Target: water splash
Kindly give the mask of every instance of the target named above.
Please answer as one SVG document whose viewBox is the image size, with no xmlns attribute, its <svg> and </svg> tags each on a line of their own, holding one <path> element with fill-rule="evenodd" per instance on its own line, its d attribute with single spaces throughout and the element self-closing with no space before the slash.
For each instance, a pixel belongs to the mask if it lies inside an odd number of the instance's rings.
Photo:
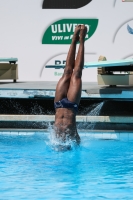
<svg viewBox="0 0 133 200">
<path fill-rule="evenodd" d="M 102 102 L 95 105 L 97 106 L 88 113 L 87 112 L 87 116 L 99 116 L 101 109 L 104 103 L 105 102 Z"/>
<path fill-rule="evenodd" d="M 104 103 L 105 102 L 102 102 L 100 103 L 92 110 L 86 115 L 88 116 L 99 116 L 101 109 Z M 92 122 L 94 123 L 90 123 L 90 129 L 93 130 L 96 124 L 96 122 Z"/>
<path fill-rule="evenodd" d="M 15 109 L 13 110 L 18 110 L 20 114 L 25 114 L 25 112 L 23 106 L 20 105 L 20 103 L 14 101 L 13 102 L 11 98 L 10 100 L 10 104 L 12 107 L 13 108 Z"/>
<path fill-rule="evenodd" d="M 99 116 L 100 114 L 101 109 L 104 104 L 104 101 L 96 104 L 93 104 L 93 106 L 92 110 L 87 113 L 87 116 Z M 77 129 L 88 129 L 93 130 L 96 124 L 96 122 L 92 122 L 91 124 L 91 122 L 89 123 L 83 122 L 85 123 L 79 123 L 77 127 L 79 128 Z"/>
<path fill-rule="evenodd" d="M 46 145 L 47 145 L 52 149 L 55 151 L 60 152 L 65 152 L 69 150 L 73 150 L 77 148 L 79 146 L 76 143 L 76 141 L 71 140 L 68 136 L 67 140 L 64 142 L 63 143 L 62 138 L 57 138 L 56 133 L 54 127 L 50 122 L 48 125 L 49 138 Z M 102 107 L 104 103 L 105 102 L 99 102 L 101 103 L 93 104 L 91 111 L 90 110 L 87 114 L 87 116 L 98 116 L 100 113 Z M 95 128 L 94 127 L 96 123 L 81 123 L 77 125 L 78 129 L 86 129 L 86 128 L 91 130 Z M 64 134 L 66 134 L 65 132 Z"/>
<path fill-rule="evenodd" d="M 62 137 L 57 137 L 56 130 L 55 132 L 54 124 L 53 126 L 50 122 L 48 125 L 49 139 L 46 144 L 50 147 L 55 151 L 60 152 L 64 152 L 69 150 L 73 150 L 74 149 L 78 146 L 76 140 L 71 140 L 69 136 L 69 134 L 68 136 L 65 132 L 64 134 L 66 139 L 65 140 L 64 142 L 62 139 Z M 62 134 L 63 136 L 63 133 Z"/>
</svg>

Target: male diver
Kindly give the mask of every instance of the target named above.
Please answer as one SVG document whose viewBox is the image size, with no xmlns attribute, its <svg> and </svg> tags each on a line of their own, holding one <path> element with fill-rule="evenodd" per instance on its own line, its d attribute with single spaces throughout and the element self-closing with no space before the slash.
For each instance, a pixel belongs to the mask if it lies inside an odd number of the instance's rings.
<svg viewBox="0 0 133 200">
<path fill-rule="evenodd" d="M 81 79 L 82 75 L 82 71 L 84 64 L 84 44 L 85 38 L 87 31 L 87 29 L 85 25 L 80 25 L 76 26 L 70 47 L 67 57 L 66 64 L 64 71 L 64 72 L 58 83 L 56 87 L 56 91 L 55 95 L 54 104 L 56 113 L 55 114 L 55 122 L 54 126 L 56 137 L 57 138 L 61 139 L 62 142 L 66 142 L 68 138 L 69 139 L 79 144 L 80 143 L 80 139 L 76 126 L 76 114 L 78 110 L 78 106 L 80 102 L 82 86 L 82 81 Z M 80 43 L 77 55 L 76 59 L 75 61 L 76 45 L 78 41 Z"/>
</svg>

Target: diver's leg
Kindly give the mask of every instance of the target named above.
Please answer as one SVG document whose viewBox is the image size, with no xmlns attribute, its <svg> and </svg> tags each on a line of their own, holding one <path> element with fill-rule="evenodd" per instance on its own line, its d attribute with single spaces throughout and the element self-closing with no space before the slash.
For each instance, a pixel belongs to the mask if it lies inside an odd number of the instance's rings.
<svg viewBox="0 0 133 200">
<path fill-rule="evenodd" d="M 71 78 L 73 71 L 73 70 L 75 63 L 76 44 L 79 39 L 80 25 L 76 27 L 75 30 L 72 40 L 72 42 L 70 46 L 66 61 L 66 68 L 65 66 L 64 72 L 58 83 L 56 87 L 55 99 L 54 102 L 60 101 L 63 98 L 67 97 L 67 93 L 69 88 Z"/>
<path fill-rule="evenodd" d="M 72 73 L 70 84 L 67 96 L 68 100 L 69 100 L 78 104 L 79 104 L 81 96 L 82 84 L 81 75 L 82 77 L 82 71 L 84 64 L 84 41 L 87 30 L 87 28 L 83 25 L 81 25 L 80 36 L 80 43 L 78 52 L 74 67 L 73 74 Z"/>
</svg>

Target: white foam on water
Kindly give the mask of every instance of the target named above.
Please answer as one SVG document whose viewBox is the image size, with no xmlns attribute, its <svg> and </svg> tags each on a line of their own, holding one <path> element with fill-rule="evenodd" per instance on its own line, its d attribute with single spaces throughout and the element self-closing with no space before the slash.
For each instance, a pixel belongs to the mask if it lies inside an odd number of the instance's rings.
<svg viewBox="0 0 133 200">
<path fill-rule="evenodd" d="M 62 138 L 64 137 L 57 137 L 56 130 L 55 132 L 54 126 L 49 123 L 48 127 L 49 137 L 48 135 L 49 141 L 46 142 L 46 144 L 52 148 L 52 149 L 56 151 L 60 151 L 64 152 L 65 151 L 75 149 L 73 148 L 77 147 L 77 145 L 76 140 L 72 140 L 68 137 L 70 136 L 65 133 L 63 134 L 62 132 L 62 136 L 64 136 L 66 138 L 64 142 Z"/>
</svg>

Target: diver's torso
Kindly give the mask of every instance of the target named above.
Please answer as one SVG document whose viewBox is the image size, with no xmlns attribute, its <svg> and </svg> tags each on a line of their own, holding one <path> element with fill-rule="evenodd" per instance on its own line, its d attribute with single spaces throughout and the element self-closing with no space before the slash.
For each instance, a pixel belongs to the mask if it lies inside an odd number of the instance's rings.
<svg viewBox="0 0 133 200">
<path fill-rule="evenodd" d="M 75 113 L 73 109 L 63 108 L 58 108 L 57 110 L 56 108 L 55 121 L 55 126 L 62 130 L 62 131 L 68 128 L 68 129 L 72 129 L 72 130 L 76 129 L 76 118 Z"/>
<path fill-rule="evenodd" d="M 57 137 L 61 138 L 62 141 L 66 141 L 68 139 L 75 140 L 79 145 L 80 141 L 80 138 L 77 131 L 76 122 L 76 115 L 74 110 L 73 109 L 65 108 L 60 108 L 56 109 L 55 119 L 54 130 L 55 128 L 56 137 L 59 138 Z"/>
</svg>

